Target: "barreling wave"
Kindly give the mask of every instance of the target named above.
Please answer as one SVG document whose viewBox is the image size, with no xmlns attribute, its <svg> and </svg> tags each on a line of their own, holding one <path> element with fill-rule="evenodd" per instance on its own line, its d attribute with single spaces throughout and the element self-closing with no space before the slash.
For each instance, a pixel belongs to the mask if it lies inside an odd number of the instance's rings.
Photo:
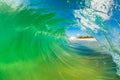
<svg viewBox="0 0 120 80">
<path fill-rule="evenodd" d="M 120 75 L 120 62 L 119 64 L 120 58 L 120 43 L 119 45 L 120 39 L 120 27 L 119 29 L 120 25 L 120 19 L 118 18 L 120 10 L 120 4 L 119 0 L 101 0 L 103 1 L 97 0 L 90 0 L 86 1 L 84 9 L 75 10 L 74 13 L 75 17 L 79 18 L 81 20 L 77 20 L 79 26 L 84 30 L 95 37 L 100 44 L 104 49 L 108 50 L 108 51 L 112 56 L 114 61 L 117 65 L 117 67 L 118 65 L 117 74 Z"/>
<path fill-rule="evenodd" d="M 79 54 L 77 54 L 76 50 L 71 47 L 74 47 L 69 45 L 71 44 L 69 41 L 65 33 L 66 28 L 67 28 L 73 24 L 73 26 L 75 22 L 63 17 L 62 18 L 58 16 L 56 11 L 49 11 L 49 9 L 45 8 L 36 8 L 36 6 L 28 4 L 24 4 L 24 0 L 23 2 L 19 2 L 19 0 L 18 0 L 17 4 L 14 0 L 9 1 L 5 0 L 0 2 L 0 55 L 0 80 L 119 80 L 119 78 L 116 74 L 116 66 L 114 62 L 113 63 L 110 56 L 86 56 L 78 55 L 81 54 L 85 54 L 81 51 Z M 96 15 L 97 19 L 99 18 L 98 22 L 102 21 L 101 17 L 97 16 Z M 81 22 L 81 25 L 87 25 L 87 22 L 86 24 Z M 87 17 L 88 13 L 84 15 Z M 103 25 L 102 23 L 98 25 Z M 90 28 L 88 31 L 90 30 L 92 32 Z M 105 38 L 106 40 L 106 36 L 105 34 Z M 16 5 L 13 4 L 15 3 Z M 81 11 L 76 11 L 79 12 Z"/>
</svg>

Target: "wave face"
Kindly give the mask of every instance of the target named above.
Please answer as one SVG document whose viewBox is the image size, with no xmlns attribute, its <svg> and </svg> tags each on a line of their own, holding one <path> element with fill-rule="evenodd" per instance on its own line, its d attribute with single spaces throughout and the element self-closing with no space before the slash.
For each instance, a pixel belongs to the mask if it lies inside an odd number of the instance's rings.
<svg viewBox="0 0 120 80">
<path fill-rule="evenodd" d="M 75 0 L 77 1 L 71 0 L 60 0 L 62 1 L 54 0 L 38 0 L 40 1 L 34 0 L 0 0 L 0 57 L 0 80 L 118 80 L 120 79 L 118 75 L 119 73 L 119 34 L 119 16 L 119 1 L 105 0 L 101 1 L 97 0 Z M 79 26 L 85 31 L 92 35 L 98 40 L 98 44 L 105 48 L 105 53 L 100 48 L 99 52 L 97 48 L 95 48 L 97 43 L 93 41 L 91 42 L 87 41 L 90 46 L 94 44 L 93 49 L 88 47 L 85 41 L 70 41 L 66 35 L 66 29 L 72 26 Z M 113 61 L 112 59 L 113 56 Z"/>
<path fill-rule="evenodd" d="M 87 1 L 86 1 L 84 9 L 75 10 L 74 12 L 76 17 L 80 19 L 81 20 L 77 20 L 78 23 L 81 28 L 89 33 L 95 37 L 99 42 L 103 48 L 109 51 L 109 52 L 112 56 L 114 61 L 117 65 L 118 66 L 117 73 L 119 76 L 120 74 L 120 62 L 119 64 L 120 58 L 120 45 L 119 43 L 120 39 L 119 35 L 120 37 L 120 19 L 117 17 L 120 16 L 119 11 L 120 13 L 120 4 L 119 0 L 101 0 L 103 1 L 97 0 L 89 0 Z"/>
</svg>

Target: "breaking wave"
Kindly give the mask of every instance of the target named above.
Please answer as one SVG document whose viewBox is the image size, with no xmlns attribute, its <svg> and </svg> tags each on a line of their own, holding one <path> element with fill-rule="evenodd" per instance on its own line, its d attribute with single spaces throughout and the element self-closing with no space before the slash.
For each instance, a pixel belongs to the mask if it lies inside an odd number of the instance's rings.
<svg viewBox="0 0 120 80">
<path fill-rule="evenodd" d="M 119 59 L 120 61 L 119 55 L 120 49 L 119 44 L 120 40 L 119 33 L 120 35 L 119 16 L 119 6 L 120 2 L 116 0 L 101 0 L 103 1 L 97 0 L 68 0 L 62 1 L 55 0 L 51 1 L 43 0 L 38 2 L 37 0 L 4 0 L 0 1 L 0 57 L 0 80 L 118 80 L 120 79 L 118 75 L 120 74 L 119 67 L 120 69 Z M 87 48 L 87 47 L 82 45 L 78 42 L 71 42 L 66 35 L 66 29 L 74 26 L 78 26 L 91 35 L 94 36 L 102 48 L 102 50 L 98 52 L 92 49 Z M 105 54 L 101 51 L 105 49 Z"/>
</svg>

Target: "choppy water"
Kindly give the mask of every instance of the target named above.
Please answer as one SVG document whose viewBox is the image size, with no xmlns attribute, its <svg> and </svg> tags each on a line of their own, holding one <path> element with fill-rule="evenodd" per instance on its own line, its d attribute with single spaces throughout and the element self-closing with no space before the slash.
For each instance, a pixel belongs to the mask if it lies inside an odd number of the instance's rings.
<svg viewBox="0 0 120 80">
<path fill-rule="evenodd" d="M 119 45 L 120 39 L 120 21 L 119 17 L 120 7 L 120 0 L 8 0 L 0 0 L 0 80 L 119 80 L 120 69 L 120 43 Z M 83 30 L 94 37 L 98 42 L 92 41 L 85 41 L 87 40 L 79 41 L 80 40 L 73 41 L 69 41 L 69 39 L 65 34 L 66 29 L 70 27 L 75 27 L 78 26 Z"/>
</svg>

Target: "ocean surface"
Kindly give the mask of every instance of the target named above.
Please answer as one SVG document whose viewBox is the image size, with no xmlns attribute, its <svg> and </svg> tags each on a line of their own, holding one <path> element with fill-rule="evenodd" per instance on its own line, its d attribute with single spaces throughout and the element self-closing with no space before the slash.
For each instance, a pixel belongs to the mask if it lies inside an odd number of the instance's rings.
<svg viewBox="0 0 120 80">
<path fill-rule="evenodd" d="M 120 16 L 120 0 L 0 0 L 0 80 L 120 80 Z M 72 27 L 79 27 L 83 31 L 95 38 L 95 40 L 69 40 L 66 34 L 66 30 Z"/>
</svg>

